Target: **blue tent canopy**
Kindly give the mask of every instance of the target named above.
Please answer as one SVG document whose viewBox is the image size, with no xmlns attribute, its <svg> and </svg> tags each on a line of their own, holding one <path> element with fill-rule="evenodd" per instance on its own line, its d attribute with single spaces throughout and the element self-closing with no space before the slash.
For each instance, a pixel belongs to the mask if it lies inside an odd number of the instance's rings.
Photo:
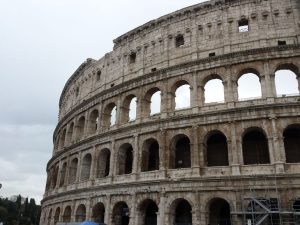
<svg viewBox="0 0 300 225">
<path fill-rule="evenodd" d="M 83 221 L 85 222 L 80 223 L 80 225 L 100 225 L 98 223 L 87 221 Z"/>
</svg>

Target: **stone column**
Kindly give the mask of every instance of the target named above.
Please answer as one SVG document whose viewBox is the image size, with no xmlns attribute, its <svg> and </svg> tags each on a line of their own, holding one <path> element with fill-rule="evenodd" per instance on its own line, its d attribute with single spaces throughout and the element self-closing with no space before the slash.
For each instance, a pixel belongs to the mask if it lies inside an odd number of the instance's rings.
<svg viewBox="0 0 300 225">
<path fill-rule="evenodd" d="M 165 192 L 163 189 L 160 194 L 160 201 L 158 209 L 159 207 L 159 216 L 157 221 L 157 225 L 164 225 L 166 224 L 165 215 Z"/>
<path fill-rule="evenodd" d="M 108 195 L 107 196 L 105 210 L 105 214 L 104 218 L 105 216 L 104 220 L 105 224 L 110 225 L 111 225 L 111 219 L 110 219 L 112 215 L 111 214 L 111 196 L 110 194 Z"/>
<path fill-rule="evenodd" d="M 197 78 L 197 73 L 195 72 L 194 71 L 192 75 L 193 81 L 193 83 L 191 89 L 191 106 L 193 109 L 193 113 L 197 113 L 199 111 L 198 106 L 199 108 L 199 100 Z"/>
<path fill-rule="evenodd" d="M 62 161 L 59 161 L 59 163 L 58 168 L 59 166 L 57 173 L 58 175 L 57 176 L 56 187 L 54 188 L 59 188 L 60 187 L 61 173 L 62 168 L 63 164 Z"/>
<path fill-rule="evenodd" d="M 284 156 L 283 158 L 284 152 L 281 151 L 279 140 L 279 136 L 282 136 L 278 133 L 277 129 L 276 122 L 277 117 L 273 116 L 269 118 L 270 122 L 270 126 L 272 127 L 272 150 L 274 157 L 274 161 L 276 173 L 283 173 L 284 171 Z"/>
<path fill-rule="evenodd" d="M 93 149 L 91 153 L 92 157 L 91 167 L 90 180 L 94 181 L 96 179 L 97 167 L 97 160 L 96 149 L 97 151 L 96 147 L 93 147 Z"/>
<path fill-rule="evenodd" d="M 75 183 L 79 183 L 80 182 L 80 178 L 82 167 L 82 151 L 80 151 L 78 155 L 78 161 L 77 170 Z"/>
<path fill-rule="evenodd" d="M 115 148 L 115 142 L 114 138 L 111 142 L 111 149 L 110 164 L 109 177 L 111 177 L 111 181 L 112 183 L 112 178 L 116 173 L 116 169 L 114 163 L 115 165 L 115 160 L 117 156 L 117 152 Z"/>
<path fill-rule="evenodd" d="M 204 106 L 205 102 L 205 93 L 204 86 L 202 85 L 198 85 L 198 100 L 199 98 L 198 102 L 199 101 L 198 105 L 201 107 Z"/>
<path fill-rule="evenodd" d="M 89 198 L 87 200 L 86 206 L 85 204 L 86 210 L 86 219 L 87 221 L 91 221 L 92 215 L 92 206 L 93 208 L 92 200 L 93 199 Z"/>
<path fill-rule="evenodd" d="M 228 150 L 230 151 L 231 159 L 229 159 L 229 162 L 231 167 L 231 171 L 232 175 L 240 175 L 240 166 L 242 163 L 242 155 L 241 150 L 242 152 L 242 146 L 240 142 L 237 138 L 236 129 L 236 125 L 235 121 L 232 121 L 229 125 L 231 129 L 231 144 L 232 145 L 228 146 Z"/>
<path fill-rule="evenodd" d="M 162 90 L 161 91 L 161 114 L 162 118 L 166 118 L 167 117 L 168 109 L 169 111 L 168 104 L 168 91 L 167 87 L 168 85 L 167 81 L 163 81 L 163 85 L 164 89 Z"/>
<path fill-rule="evenodd" d="M 200 175 L 203 175 L 204 171 L 204 167 L 206 167 L 206 161 L 205 157 L 206 159 L 205 152 L 205 143 L 204 145 L 203 141 L 202 139 L 199 143 L 199 167 Z"/>
<path fill-rule="evenodd" d="M 137 97 L 136 104 L 137 105 L 136 112 L 136 120 L 139 124 L 143 118 L 143 99 L 144 97 L 143 88 L 140 88 L 137 93 L 138 96 L 135 97 Z"/>
<path fill-rule="evenodd" d="M 262 93 L 263 97 L 268 98 L 272 98 L 276 97 L 275 79 L 275 74 L 271 74 L 269 67 L 269 63 L 267 62 L 265 62 L 264 65 L 264 72 L 262 76 L 263 77 L 264 85 L 262 83 Z M 264 91 L 264 95 L 263 93 Z"/>
<path fill-rule="evenodd" d="M 103 103 L 99 104 L 98 111 L 98 116 L 97 129 L 96 133 L 99 134 L 101 133 L 102 129 L 101 125 L 102 127 L 101 121 L 103 114 L 102 115 L 102 110 L 103 104 L 101 104 Z"/>
<path fill-rule="evenodd" d="M 196 125 L 192 127 L 192 139 L 193 137 L 191 148 L 191 154 L 192 164 L 193 176 L 198 176 L 200 175 L 200 171 L 199 154 L 199 148 L 198 133 L 199 135 L 198 128 L 200 128 Z"/>
<path fill-rule="evenodd" d="M 82 134 L 83 138 L 80 139 L 85 139 L 88 135 L 88 128 L 90 120 L 89 116 L 89 112 L 87 110 L 84 115 L 85 119 L 85 122 Z"/>
<path fill-rule="evenodd" d="M 202 225 L 201 222 L 200 208 L 199 203 L 200 202 L 199 199 L 199 193 L 198 191 L 194 191 L 195 199 L 196 199 L 194 207 L 192 210 L 192 221 L 193 225 Z"/>
<path fill-rule="evenodd" d="M 70 222 L 75 222 L 76 220 L 76 201 L 74 200 L 72 200 L 71 208 L 72 208 L 71 212 L 72 212 L 70 220 Z"/>
<path fill-rule="evenodd" d="M 162 170 L 166 169 L 166 160 L 165 156 L 166 158 L 165 152 L 166 154 L 166 130 L 161 129 L 159 133 L 159 169 Z"/>
<path fill-rule="evenodd" d="M 136 194 L 133 194 L 132 199 L 131 197 L 132 201 L 132 205 L 130 206 L 131 205 L 127 206 L 132 208 L 128 209 L 130 210 L 130 216 L 129 214 L 130 219 L 129 221 L 129 225 L 140 225 L 135 222 L 137 222 L 136 219 Z"/>
<path fill-rule="evenodd" d="M 133 175 L 134 173 L 136 177 L 138 173 L 139 153 L 139 138 L 138 134 L 135 134 L 134 137 L 133 155 L 133 167 L 132 169 Z"/>
</svg>

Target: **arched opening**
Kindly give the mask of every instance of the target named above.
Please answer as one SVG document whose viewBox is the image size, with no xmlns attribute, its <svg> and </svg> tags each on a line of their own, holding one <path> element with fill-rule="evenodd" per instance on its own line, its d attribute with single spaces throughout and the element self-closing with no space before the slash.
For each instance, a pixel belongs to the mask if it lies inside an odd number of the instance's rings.
<svg viewBox="0 0 300 225">
<path fill-rule="evenodd" d="M 58 149 L 59 147 L 59 150 L 63 149 L 65 145 L 66 134 L 66 130 L 65 128 L 60 136 L 59 145 Z"/>
<path fill-rule="evenodd" d="M 124 144 L 120 147 L 119 152 L 118 158 L 119 162 L 119 173 L 117 174 L 121 175 L 124 174 L 128 174 L 132 173 L 133 157 L 133 149 L 131 145 L 127 143 L 125 144 Z"/>
<path fill-rule="evenodd" d="M 137 98 L 135 97 L 131 99 L 129 106 L 129 121 L 133 121 L 136 120 L 137 106 Z"/>
<path fill-rule="evenodd" d="M 88 134 L 95 134 L 98 129 L 99 125 L 99 114 L 98 110 L 93 110 L 91 114 L 90 115 L 88 129 Z"/>
<path fill-rule="evenodd" d="M 113 214 L 112 221 L 113 225 L 128 225 L 129 223 L 129 218 L 130 220 L 129 214 L 130 216 L 130 211 L 128 205 L 124 202 L 119 202 L 114 206 L 113 210 Z"/>
<path fill-rule="evenodd" d="M 117 108 L 115 104 L 113 103 L 111 103 L 106 106 L 106 107 L 103 114 L 102 115 L 102 126 L 107 128 L 116 124 L 117 118 Z"/>
<path fill-rule="evenodd" d="M 157 114 L 161 112 L 161 91 L 156 91 L 156 92 L 152 94 L 150 101 L 151 102 L 150 105 L 150 115 L 152 115 Z"/>
<path fill-rule="evenodd" d="M 147 92 L 144 98 L 143 103 L 144 104 L 142 108 L 143 114 L 144 118 L 145 117 L 160 113 L 161 111 L 161 92 L 157 87 L 153 88 L 148 91 Z"/>
<path fill-rule="evenodd" d="M 51 223 L 52 215 L 52 209 L 50 209 L 50 213 L 49 211 L 47 222 L 48 220 L 48 225 L 52 224 Z"/>
<path fill-rule="evenodd" d="M 109 175 L 110 165 L 110 150 L 108 149 L 102 149 L 98 157 L 97 177 L 100 178 L 105 177 Z"/>
<path fill-rule="evenodd" d="M 207 140 L 206 144 L 207 148 L 206 155 L 207 153 L 207 166 L 227 166 L 229 165 L 228 158 L 228 150 L 227 139 L 225 135 L 221 132 L 219 131 L 215 131 L 217 132 L 212 133 Z"/>
<path fill-rule="evenodd" d="M 51 188 L 53 189 L 55 188 L 57 184 L 58 174 L 59 168 L 57 164 L 52 170 L 52 183 Z"/>
<path fill-rule="evenodd" d="M 268 143 L 267 139 L 265 135 L 260 129 L 256 128 L 251 128 L 253 129 L 250 129 L 244 134 L 242 143 L 243 153 L 244 164 L 246 165 L 257 164 L 265 164 L 270 163 L 269 154 Z"/>
<path fill-rule="evenodd" d="M 188 201 L 187 201 L 184 199 L 177 199 L 175 203 L 172 204 L 175 204 L 174 209 L 175 210 L 171 213 L 173 217 L 174 223 L 172 224 L 177 225 L 192 225 L 192 208 Z"/>
<path fill-rule="evenodd" d="M 82 139 L 84 133 L 85 121 L 85 117 L 82 116 L 78 121 L 77 123 L 76 130 L 76 140 L 78 140 Z"/>
<path fill-rule="evenodd" d="M 77 222 L 81 222 L 85 221 L 86 217 L 86 209 L 85 205 L 81 204 L 80 204 L 77 209 L 76 211 L 75 220 Z"/>
<path fill-rule="evenodd" d="M 299 94 L 299 90 L 297 76 L 293 71 L 286 69 L 280 69 L 275 72 L 275 80 L 276 92 L 277 96 L 281 96 L 283 97 L 286 95 L 297 95 Z"/>
<path fill-rule="evenodd" d="M 190 168 L 191 166 L 191 156 L 190 145 L 190 141 L 188 137 L 184 135 L 177 135 L 172 139 L 171 146 L 171 155 L 170 153 L 171 158 L 170 160 L 171 164 L 171 168 Z"/>
<path fill-rule="evenodd" d="M 145 141 L 143 145 L 142 160 L 142 166 L 141 168 L 142 172 L 149 171 L 159 170 L 159 146 L 158 142 L 154 139 L 149 139 Z"/>
<path fill-rule="evenodd" d="M 75 183 L 76 179 L 78 164 L 78 160 L 79 159 L 75 158 L 71 161 L 69 171 L 69 184 L 71 184 Z"/>
<path fill-rule="evenodd" d="M 204 88 L 205 94 L 204 93 L 205 99 L 205 103 L 215 103 L 224 102 L 224 89 L 222 80 L 219 78 L 215 78 L 210 80 L 205 84 Z"/>
<path fill-rule="evenodd" d="M 209 207 L 209 224 L 212 225 L 231 225 L 230 212 L 230 206 L 228 202 L 223 199 L 219 198 L 217 198 L 212 201 Z"/>
<path fill-rule="evenodd" d="M 82 161 L 81 176 L 81 181 L 84 181 L 89 180 L 90 176 L 91 166 L 92 158 L 91 154 L 86 154 L 83 159 Z"/>
<path fill-rule="evenodd" d="M 72 122 L 69 127 L 66 138 L 66 144 L 70 144 L 72 141 L 73 134 L 74 128 L 74 123 Z"/>
<path fill-rule="evenodd" d="M 71 208 L 70 206 L 67 206 L 64 211 L 63 218 L 63 222 L 71 222 L 71 211 L 72 213 Z"/>
<path fill-rule="evenodd" d="M 59 186 L 61 187 L 65 184 L 66 174 L 67 167 L 67 163 L 63 163 L 61 171 L 60 182 Z"/>
<path fill-rule="evenodd" d="M 97 223 L 104 223 L 105 209 L 104 204 L 102 203 L 98 203 L 93 207 L 92 212 L 92 221 L 96 222 Z"/>
<path fill-rule="evenodd" d="M 175 110 L 186 108 L 188 108 L 191 106 L 190 101 L 190 85 L 185 81 L 179 81 L 181 82 L 176 82 L 178 83 L 174 86 L 176 87 L 175 92 Z"/>
<path fill-rule="evenodd" d="M 121 119 L 121 123 L 126 123 L 130 121 L 132 121 L 136 119 L 137 107 L 137 100 L 136 96 L 132 95 L 130 95 L 126 97 L 123 102 L 122 107 Z"/>
<path fill-rule="evenodd" d="M 55 212 L 54 217 L 54 224 L 56 225 L 57 222 L 59 222 L 60 212 L 60 208 L 58 207 Z"/>
<path fill-rule="evenodd" d="M 284 139 L 284 143 L 286 156 L 286 162 L 289 163 L 299 163 L 300 161 L 300 125 L 293 125 L 295 126 L 290 126 L 284 130 L 283 135 Z"/>
<path fill-rule="evenodd" d="M 140 216 L 141 216 L 140 220 L 140 224 L 143 225 L 157 225 L 157 219 L 158 207 L 156 203 L 152 200 L 148 199 L 144 201 L 141 204 L 140 209 L 139 207 L 140 212 Z"/>
<path fill-rule="evenodd" d="M 300 212 L 300 200 L 299 199 L 295 201 L 294 200 L 293 207 L 293 211 L 296 212 Z"/>
<path fill-rule="evenodd" d="M 110 126 L 114 126 L 116 124 L 117 116 L 117 107 L 116 106 L 111 110 L 110 125 Z"/>
<path fill-rule="evenodd" d="M 246 73 L 241 76 L 238 80 L 238 99 L 241 100 L 245 100 L 255 98 L 261 98 L 262 96 L 262 94 L 260 80 L 259 76 L 257 74 L 250 72 L 252 73 Z"/>
</svg>

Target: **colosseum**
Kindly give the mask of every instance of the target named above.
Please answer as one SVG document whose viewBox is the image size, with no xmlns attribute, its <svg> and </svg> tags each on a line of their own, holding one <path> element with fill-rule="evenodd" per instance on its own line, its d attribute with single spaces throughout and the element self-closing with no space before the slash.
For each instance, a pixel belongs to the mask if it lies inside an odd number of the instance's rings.
<svg viewBox="0 0 300 225">
<path fill-rule="evenodd" d="M 98 60 L 88 59 L 82 63 L 66 83 L 59 101 L 59 121 L 53 135 L 54 148 L 52 157 L 47 165 L 48 178 L 42 205 L 41 225 L 77 223 L 87 220 L 112 225 L 300 225 L 300 0 L 212 0 L 185 8 L 151 21 L 134 29 L 115 39 L 113 51 Z M 258 95 L 248 96 L 253 90 L 259 90 Z M 252 77 L 251 86 L 246 77 Z"/>
</svg>

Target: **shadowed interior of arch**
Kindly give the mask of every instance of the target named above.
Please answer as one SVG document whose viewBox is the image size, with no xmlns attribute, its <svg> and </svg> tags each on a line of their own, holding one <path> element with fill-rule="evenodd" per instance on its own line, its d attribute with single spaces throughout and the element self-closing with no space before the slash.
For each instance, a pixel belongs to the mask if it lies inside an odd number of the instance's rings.
<svg viewBox="0 0 300 225">
<path fill-rule="evenodd" d="M 98 203 L 93 207 L 92 212 L 92 221 L 96 222 L 97 223 L 104 223 L 105 209 L 104 204 L 102 203 Z"/>
<path fill-rule="evenodd" d="M 223 199 L 219 198 L 213 200 L 212 201 L 209 207 L 209 225 L 231 225 L 230 208 L 228 202 Z"/>
</svg>

